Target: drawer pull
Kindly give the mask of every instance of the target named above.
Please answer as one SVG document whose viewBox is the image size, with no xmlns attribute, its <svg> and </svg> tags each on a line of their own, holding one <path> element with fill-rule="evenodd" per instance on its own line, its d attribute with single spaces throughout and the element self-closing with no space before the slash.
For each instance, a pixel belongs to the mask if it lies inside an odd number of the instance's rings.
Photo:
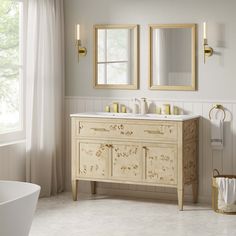
<svg viewBox="0 0 236 236">
<path fill-rule="evenodd" d="M 109 148 L 113 148 L 113 145 L 111 144 L 106 144 L 105 146 Z"/>
<path fill-rule="evenodd" d="M 144 132 L 146 132 L 150 134 L 159 134 L 164 135 L 164 132 L 163 132 L 159 130 L 144 130 Z"/>
<path fill-rule="evenodd" d="M 92 130 L 102 132 L 108 132 L 110 131 L 104 128 L 91 128 Z"/>
</svg>

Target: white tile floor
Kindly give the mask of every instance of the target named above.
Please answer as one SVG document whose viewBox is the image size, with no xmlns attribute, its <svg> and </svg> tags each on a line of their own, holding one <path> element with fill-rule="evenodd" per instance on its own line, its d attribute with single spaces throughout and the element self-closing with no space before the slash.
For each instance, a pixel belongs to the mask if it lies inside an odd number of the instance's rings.
<svg viewBox="0 0 236 236">
<path fill-rule="evenodd" d="M 34 220 L 32 226 L 30 236 L 127 236 L 183 236 L 236 236 L 236 216 L 216 214 L 211 210 L 209 206 L 197 205 L 188 204 L 183 212 L 178 211 L 176 203 L 155 201 L 117 197 L 94 196 L 86 195 L 80 195 L 78 202 L 72 201 L 70 193 L 63 193 L 56 197 L 40 199 Z"/>
</svg>

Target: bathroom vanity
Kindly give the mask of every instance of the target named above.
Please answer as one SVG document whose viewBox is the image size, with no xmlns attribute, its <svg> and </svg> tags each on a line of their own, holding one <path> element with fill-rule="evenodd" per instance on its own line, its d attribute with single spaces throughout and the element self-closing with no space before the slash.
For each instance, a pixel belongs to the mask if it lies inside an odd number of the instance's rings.
<svg viewBox="0 0 236 236">
<path fill-rule="evenodd" d="M 197 203 L 198 189 L 198 130 L 199 117 L 194 115 L 158 115 L 154 114 L 138 115 L 123 113 L 98 113 L 81 113 L 71 115 L 72 123 L 72 185 L 73 199 L 77 201 L 78 183 L 79 180 L 84 180 L 91 181 L 91 191 L 95 194 L 95 185 L 96 181 L 156 186 L 173 188 L 177 189 L 179 209 L 183 210 L 184 185 L 192 185 L 193 195 L 193 201 Z"/>
</svg>

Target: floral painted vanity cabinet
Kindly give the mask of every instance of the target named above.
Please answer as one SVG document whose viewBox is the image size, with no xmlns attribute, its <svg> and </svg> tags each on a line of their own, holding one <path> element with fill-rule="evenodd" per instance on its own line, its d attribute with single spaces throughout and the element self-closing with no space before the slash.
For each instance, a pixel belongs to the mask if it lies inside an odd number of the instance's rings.
<svg viewBox="0 0 236 236">
<path fill-rule="evenodd" d="M 198 152 L 198 117 L 185 115 L 176 117 L 168 116 L 164 117 L 160 116 L 135 116 L 126 114 L 126 116 L 111 116 L 92 113 L 81 113 L 72 115 L 72 185 L 73 199 L 77 201 L 78 181 L 83 180 L 91 181 L 91 187 L 92 193 L 95 193 L 95 182 L 108 182 L 157 186 L 173 188 L 177 189 L 179 209 L 183 209 L 184 185 L 192 185 L 194 202 L 197 202 L 198 190 L 198 170 L 197 166 Z"/>
</svg>

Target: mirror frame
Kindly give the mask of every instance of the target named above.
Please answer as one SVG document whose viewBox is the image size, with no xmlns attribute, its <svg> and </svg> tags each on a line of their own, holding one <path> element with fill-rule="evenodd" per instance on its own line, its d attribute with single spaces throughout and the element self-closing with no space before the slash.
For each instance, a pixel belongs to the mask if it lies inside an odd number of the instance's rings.
<svg viewBox="0 0 236 236">
<path fill-rule="evenodd" d="M 161 90 L 190 91 L 195 91 L 196 89 L 196 24 L 152 24 L 150 25 L 149 26 L 149 89 L 152 90 Z M 192 73 L 191 84 L 190 86 L 180 85 L 182 86 L 172 85 L 154 85 L 153 82 L 153 54 L 153 46 L 152 48 L 153 42 L 153 30 L 157 29 L 161 29 L 163 28 L 189 28 L 191 29 L 192 41 L 192 56 L 191 54 L 192 62 Z"/>
<path fill-rule="evenodd" d="M 94 88 L 103 89 L 114 89 L 131 90 L 135 90 L 139 89 L 139 25 L 133 24 L 98 24 L 93 26 L 94 32 L 94 61 Z M 98 70 L 97 69 L 97 59 L 98 55 L 97 48 L 97 42 L 98 36 L 97 38 L 97 33 L 99 29 L 130 29 L 134 31 L 134 39 L 133 44 L 134 50 L 133 57 L 134 55 L 133 82 L 132 84 L 98 84 L 97 81 Z"/>
</svg>

